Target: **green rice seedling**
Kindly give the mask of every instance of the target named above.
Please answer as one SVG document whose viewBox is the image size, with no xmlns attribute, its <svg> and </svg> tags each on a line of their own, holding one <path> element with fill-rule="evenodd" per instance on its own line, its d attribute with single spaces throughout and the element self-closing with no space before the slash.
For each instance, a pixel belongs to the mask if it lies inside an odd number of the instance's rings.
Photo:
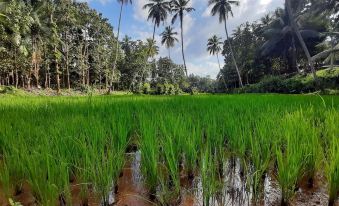
<svg viewBox="0 0 339 206">
<path fill-rule="evenodd" d="M 36 154 L 28 155 L 24 163 L 26 164 L 28 173 L 28 181 L 31 187 L 33 193 L 37 200 L 40 205 L 56 205 L 58 201 L 59 193 L 60 189 L 56 185 L 57 178 L 59 177 L 60 171 L 58 165 L 56 165 L 54 160 L 50 156 L 48 153 L 34 153 Z"/>
<path fill-rule="evenodd" d="M 202 184 L 203 196 L 203 206 L 208 206 L 212 203 L 214 194 L 217 192 L 220 183 L 219 180 L 216 175 L 216 165 L 210 150 L 212 150 L 207 146 L 204 152 L 202 153 L 200 171 Z"/>
<path fill-rule="evenodd" d="M 5 193 L 5 197 L 8 198 L 12 197 L 14 189 L 14 188 L 11 181 L 10 176 L 10 171 L 8 167 L 6 162 L 4 162 L 0 164 L 0 184 L 3 191 Z"/>
<path fill-rule="evenodd" d="M 334 139 L 333 138 L 333 142 L 329 153 L 330 153 L 327 161 L 326 172 L 328 181 L 329 199 L 329 206 L 333 206 L 335 202 L 335 201 L 338 197 L 339 193 L 339 149 L 339 143 L 338 138 Z"/>
<path fill-rule="evenodd" d="M 250 149 L 250 156 L 249 158 L 252 165 L 251 183 L 253 194 L 253 199 L 255 204 L 259 201 L 263 194 L 264 181 L 264 177 L 265 173 L 267 173 L 270 162 L 272 158 L 272 144 L 270 138 L 274 138 L 273 132 L 271 132 L 270 127 L 270 122 L 266 120 L 259 120 L 255 128 L 254 134 L 249 134 L 251 148 Z"/>
<path fill-rule="evenodd" d="M 289 200 L 294 194 L 297 183 L 301 176 L 304 165 L 304 158 L 302 150 L 300 150 L 300 143 L 298 133 L 298 128 L 296 126 L 299 120 L 299 119 L 289 113 L 284 119 L 282 123 L 283 124 L 281 132 L 281 134 L 285 139 L 286 142 L 285 145 L 277 145 L 276 151 L 277 165 L 278 175 L 277 173 L 277 178 L 282 190 L 282 205 L 287 205 Z"/>
<path fill-rule="evenodd" d="M 329 206 L 333 206 L 339 194 L 339 137 L 338 135 L 339 133 L 338 125 L 339 117 L 339 113 L 333 109 L 326 112 L 326 119 L 324 125 L 326 129 L 325 136 L 330 147 L 326 150 L 325 148 L 325 157 L 326 175 L 328 182 Z"/>
<path fill-rule="evenodd" d="M 177 118 L 171 115 L 166 116 L 159 124 L 159 133 L 160 143 L 162 147 L 162 151 L 165 162 L 166 169 L 169 175 L 169 185 L 175 192 L 177 196 L 180 192 L 180 174 L 179 176 L 181 164 L 183 163 L 182 148 L 183 136 L 187 136 L 182 118 Z"/>
<path fill-rule="evenodd" d="M 302 151 L 304 159 L 304 163 L 303 174 L 308 181 L 308 187 L 313 187 L 314 178 L 317 170 L 319 168 L 321 160 L 321 145 L 319 141 L 320 133 L 320 129 L 315 124 L 313 108 L 310 108 L 306 110 L 301 110 L 293 114 L 299 123 L 298 128 L 298 136 L 300 143 L 300 150 Z"/>
<path fill-rule="evenodd" d="M 187 136 L 184 138 L 183 143 L 183 151 L 187 168 L 187 171 L 189 179 L 193 179 L 194 177 L 194 172 L 197 168 L 197 163 L 200 152 L 200 148 L 202 144 L 201 142 L 202 138 L 202 132 L 200 128 L 199 122 L 195 123 L 191 120 L 187 120 L 188 122 L 187 131 L 188 129 Z"/>
<path fill-rule="evenodd" d="M 92 160 L 91 159 L 92 165 L 91 172 L 93 183 L 95 190 L 99 193 L 102 200 L 102 205 L 106 206 L 110 205 L 109 198 L 109 193 L 114 189 L 113 185 L 117 183 L 117 179 L 119 176 L 121 170 L 118 170 L 123 167 L 124 163 L 124 154 L 119 153 L 115 154 L 114 152 L 106 152 L 108 153 L 99 152 L 99 154 L 94 156 Z"/>
<path fill-rule="evenodd" d="M 140 118 L 140 127 L 141 137 L 140 141 L 141 161 L 142 171 L 146 180 L 147 185 L 150 190 L 150 194 L 153 199 L 156 195 L 156 188 L 158 184 L 159 172 L 158 161 L 159 163 L 159 142 L 157 139 L 157 130 L 154 125 L 155 124 L 142 116 Z"/>
</svg>

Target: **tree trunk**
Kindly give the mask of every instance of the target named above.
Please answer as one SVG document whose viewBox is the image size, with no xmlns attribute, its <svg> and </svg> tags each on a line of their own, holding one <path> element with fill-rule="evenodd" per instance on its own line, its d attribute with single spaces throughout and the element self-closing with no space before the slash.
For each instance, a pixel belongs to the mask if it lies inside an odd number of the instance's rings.
<svg viewBox="0 0 339 206">
<path fill-rule="evenodd" d="M 59 66 L 58 61 L 59 60 L 55 59 L 55 66 L 56 72 L 55 70 L 56 74 L 56 78 L 57 88 L 57 93 L 60 93 L 60 81 Z M 57 50 L 56 46 L 54 46 L 54 47 L 54 51 L 56 54 Z"/>
<path fill-rule="evenodd" d="M 114 78 L 114 74 L 117 62 L 118 55 L 119 49 L 119 38 L 120 32 L 121 22 L 123 7 L 123 3 L 121 2 L 120 12 L 118 26 L 118 30 L 117 37 L 116 42 L 117 40 L 116 46 L 116 50 L 114 62 L 112 70 L 112 74 L 109 92 L 112 91 L 114 91 L 114 87 L 113 82 Z"/>
<path fill-rule="evenodd" d="M 221 73 L 221 76 L 225 87 L 227 90 L 227 85 L 223 74 Z M 219 54 L 218 53 L 216 54 L 217 58 L 220 71 L 221 72 L 222 68 L 221 70 L 221 66 L 219 58 Z"/>
<path fill-rule="evenodd" d="M 300 72 L 300 71 L 297 61 L 297 51 L 295 43 L 295 39 L 293 35 L 292 36 L 292 53 L 293 59 L 292 57 L 293 61 L 292 59 L 293 63 L 293 67 L 295 67 L 292 69 L 296 69 L 299 74 Z"/>
<path fill-rule="evenodd" d="M 45 88 L 48 88 L 48 72 L 46 72 L 45 77 Z"/>
<path fill-rule="evenodd" d="M 239 80 L 239 83 L 240 87 L 243 87 L 243 85 L 240 72 L 238 67 L 236 61 L 233 51 L 233 50 L 229 37 L 227 27 L 226 21 L 225 19 L 225 24 L 224 24 L 226 35 L 226 40 L 228 43 L 230 50 L 233 62 L 234 62 L 234 65 L 236 69 Z"/>
<path fill-rule="evenodd" d="M 186 77 L 188 77 L 188 73 L 187 70 L 185 57 L 184 50 L 184 46 L 183 31 L 183 17 L 184 16 L 180 15 L 180 19 L 181 33 L 181 40 L 182 52 L 182 56 L 184 64 L 184 66 Z"/>
<path fill-rule="evenodd" d="M 18 74 L 17 62 L 16 58 L 17 54 L 17 50 L 15 47 L 14 56 L 14 60 L 15 74 L 15 87 L 18 88 L 19 79 Z"/>
<path fill-rule="evenodd" d="M 330 62 L 330 69 L 333 70 L 334 68 L 334 61 L 335 53 L 334 52 L 331 53 Z M 331 37 L 331 48 L 332 52 L 334 49 L 334 39 L 335 38 Z"/>
<path fill-rule="evenodd" d="M 312 59 L 309 51 L 304 40 L 303 39 L 297 25 L 293 16 L 291 5 L 291 4 L 290 0 L 285 0 L 286 8 L 291 25 L 293 30 L 298 38 L 299 42 L 301 45 L 306 56 L 308 61 L 308 65 L 311 69 L 314 79 L 318 79 L 317 78 L 316 72 L 314 67 L 314 63 Z"/>
<path fill-rule="evenodd" d="M 69 91 L 71 89 L 70 82 L 70 78 L 69 63 L 69 55 L 68 46 L 65 47 L 67 47 L 66 50 L 66 69 L 67 81 L 67 85 Z"/>
</svg>

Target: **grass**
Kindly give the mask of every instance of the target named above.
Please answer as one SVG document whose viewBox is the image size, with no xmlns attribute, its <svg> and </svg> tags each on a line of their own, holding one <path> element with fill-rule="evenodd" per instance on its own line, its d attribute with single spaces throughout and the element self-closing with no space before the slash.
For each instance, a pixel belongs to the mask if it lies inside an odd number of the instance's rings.
<svg viewBox="0 0 339 206">
<path fill-rule="evenodd" d="M 153 200 L 161 202 L 172 201 L 174 196 L 178 197 L 182 191 L 180 175 L 184 173 L 190 178 L 196 175 L 202 179 L 204 205 L 210 204 L 222 188 L 224 166 L 229 159 L 239 159 L 243 162 L 241 171 L 253 193 L 253 201 L 258 203 L 262 199 L 265 176 L 270 175 L 272 169 L 276 174 L 279 184 L 283 192 L 283 204 L 287 204 L 294 194 L 295 189 L 300 186 L 301 180 L 314 178 L 316 173 L 321 173 L 327 177 L 328 185 L 328 193 L 332 202 L 337 198 L 339 181 L 338 166 L 338 142 L 339 100 L 338 96 L 294 95 L 214 95 L 161 97 L 141 96 L 48 97 L 1 97 L 0 103 L 0 184 L 7 198 L 13 198 L 23 184 L 28 183 L 40 205 L 54 205 L 62 201 L 71 204 L 71 178 L 82 188 L 82 200 L 85 205 L 91 192 L 98 196 L 103 205 L 109 205 L 108 196 L 117 185 L 118 179 L 125 162 L 125 153 L 130 144 L 136 144 L 141 153 L 141 167 L 144 180 Z"/>
</svg>

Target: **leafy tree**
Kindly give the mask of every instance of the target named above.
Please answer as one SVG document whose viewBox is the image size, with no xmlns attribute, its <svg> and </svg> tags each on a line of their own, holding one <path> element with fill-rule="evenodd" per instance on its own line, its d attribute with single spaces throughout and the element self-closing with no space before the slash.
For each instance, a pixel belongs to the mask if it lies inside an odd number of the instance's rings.
<svg viewBox="0 0 339 206">
<path fill-rule="evenodd" d="M 183 28 L 184 14 L 185 12 L 189 13 L 195 10 L 194 8 L 190 7 L 189 6 L 190 0 L 172 0 L 171 3 L 171 10 L 174 14 L 174 15 L 172 19 L 172 23 L 173 25 L 178 18 L 178 16 L 180 21 L 181 35 L 181 40 L 182 54 L 184 65 L 186 76 L 188 75 L 185 57 L 184 48 L 184 43 Z"/>
</svg>

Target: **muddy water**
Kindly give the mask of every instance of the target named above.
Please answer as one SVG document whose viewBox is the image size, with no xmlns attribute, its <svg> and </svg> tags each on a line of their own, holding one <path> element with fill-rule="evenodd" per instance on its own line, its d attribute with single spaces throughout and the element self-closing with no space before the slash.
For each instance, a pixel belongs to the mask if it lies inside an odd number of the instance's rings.
<svg viewBox="0 0 339 206">
<path fill-rule="evenodd" d="M 140 151 L 134 153 L 126 154 L 126 163 L 118 182 L 118 186 L 110 195 L 110 204 L 120 206 L 149 206 L 160 205 L 149 200 L 149 193 L 145 185 L 140 166 L 141 158 Z M 230 163 L 226 164 L 224 168 L 223 189 L 211 199 L 209 206 L 242 206 L 253 205 L 251 202 L 252 194 L 246 185 L 248 185 L 246 178 L 242 174 L 241 165 L 238 159 L 232 167 Z M 307 184 L 301 186 L 294 197 L 289 203 L 293 206 L 325 206 L 329 203 L 326 188 L 326 183 L 321 175 L 316 176 L 313 189 L 307 188 Z M 203 193 L 201 177 L 198 175 L 190 182 L 184 174 L 181 174 L 181 194 L 179 206 L 203 206 Z M 264 185 L 264 197 L 259 205 L 268 206 L 280 205 L 281 199 L 281 192 L 277 181 L 273 175 L 269 175 L 265 178 Z M 21 202 L 23 206 L 32 206 L 36 205 L 36 201 L 30 190 L 29 186 L 25 183 L 22 193 L 14 197 L 16 201 Z M 80 191 L 80 186 L 73 182 L 72 187 L 72 202 L 74 206 L 81 206 Z M 88 206 L 100 206 L 100 201 L 91 193 L 89 196 Z M 0 206 L 8 206 L 8 203 L 3 194 L 0 186 Z M 337 200 L 335 206 L 339 206 L 339 200 Z"/>
<path fill-rule="evenodd" d="M 142 179 L 140 163 L 141 159 L 140 152 L 137 151 L 136 153 L 127 154 L 127 162 L 124 169 L 123 168 L 123 173 L 118 182 L 118 188 L 116 198 L 116 204 L 119 206 L 144 206 L 155 205 L 148 198 L 148 191 L 145 186 Z"/>
<path fill-rule="evenodd" d="M 152 202 L 148 199 L 149 195 L 147 190 L 145 187 L 140 169 L 140 152 L 128 155 L 130 159 L 128 162 L 119 181 L 119 188 L 117 196 L 117 205 L 122 206 L 147 206 L 156 205 L 156 203 Z M 251 201 L 252 193 L 247 186 L 248 184 L 246 178 L 242 176 L 240 160 L 237 160 L 235 166 L 233 166 L 229 163 L 226 164 L 224 169 L 223 190 L 219 192 L 219 194 L 214 196 L 208 206 L 240 206 L 253 205 Z M 290 205 L 295 206 L 316 206 L 321 205 L 326 206 L 328 203 L 328 198 L 326 190 L 326 182 L 323 182 L 324 178 L 318 175 L 313 188 L 309 189 L 305 186 L 300 188 L 296 193 L 295 197 L 291 200 Z M 203 206 L 203 193 L 201 177 L 197 175 L 190 184 L 186 177 L 182 174 L 181 181 L 181 201 L 180 206 Z M 264 185 L 264 197 L 259 205 L 270 206 L 280 205 L 281 201 L 281 192 L 277 181 L 273 175 L 269 175 L 265 178 Z M 339 199 L 335 205 L 339 206 Z"/>
</svg>

